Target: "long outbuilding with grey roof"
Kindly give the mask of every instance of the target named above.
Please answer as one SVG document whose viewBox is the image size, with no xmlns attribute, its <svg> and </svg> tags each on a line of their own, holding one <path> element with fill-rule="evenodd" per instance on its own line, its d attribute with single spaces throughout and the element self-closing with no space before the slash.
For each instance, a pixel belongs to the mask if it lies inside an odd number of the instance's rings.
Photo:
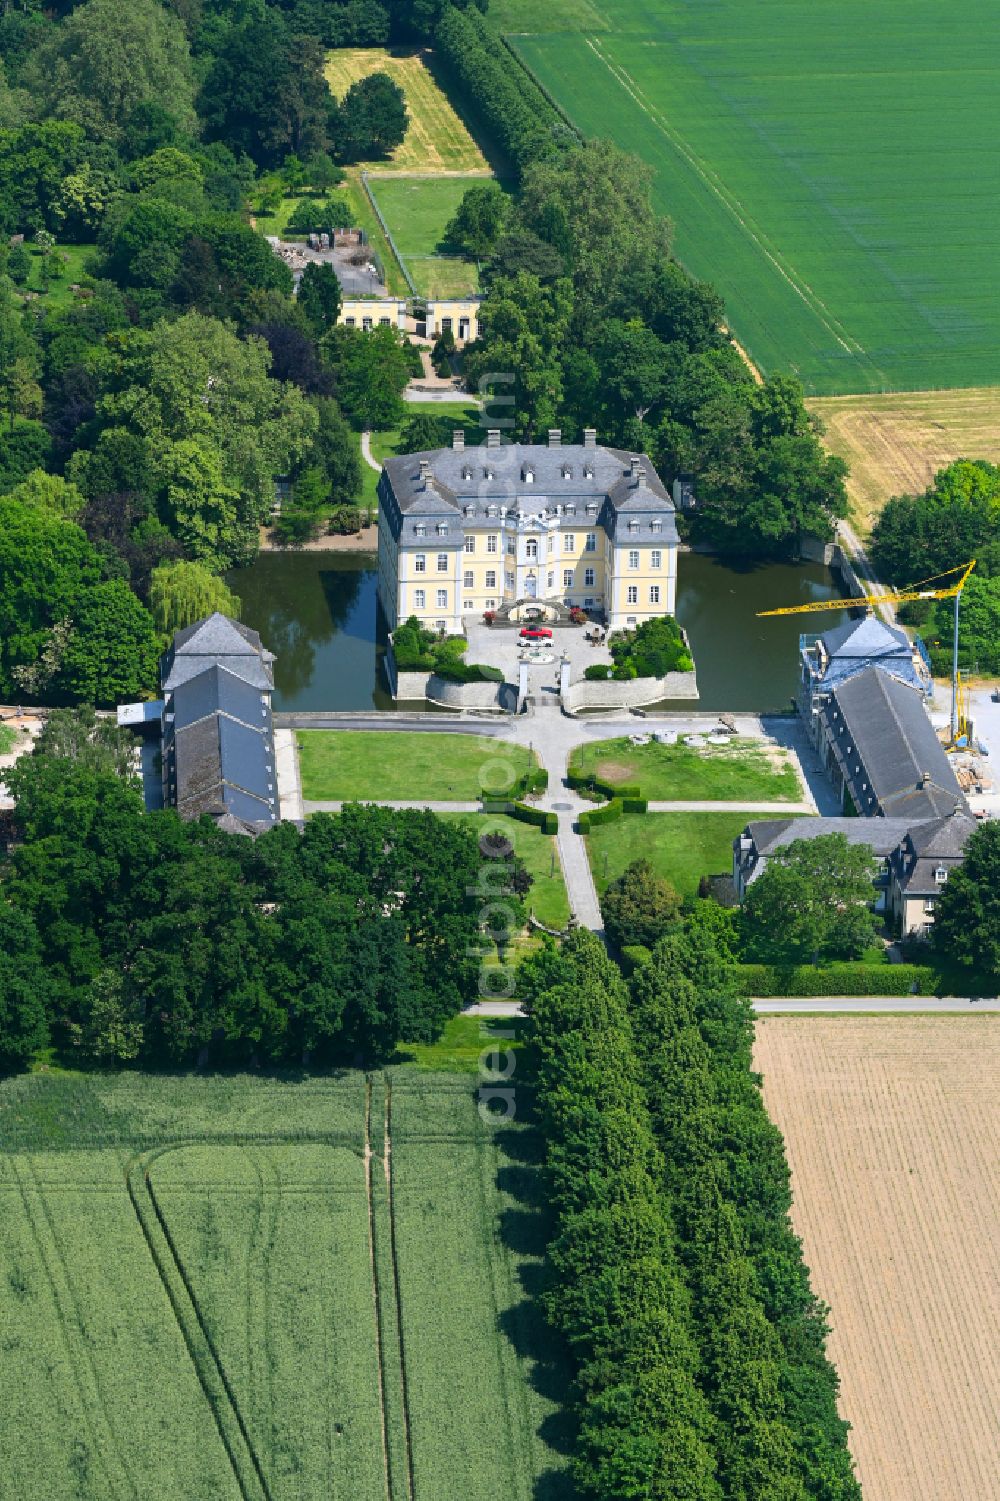
<svg viewBox="0 0 1000 1501">
<path fill-rule="evenodd" d="M 164 802 L 189 820 L 207 813 L 229 831 L 257 834 L 279 819 L 271 704 L 274 657 L 263 646 L 257 633 L 218 612 L 177 633 L 161 665 L 163 699 L 162 764 Z"/>
</svg>

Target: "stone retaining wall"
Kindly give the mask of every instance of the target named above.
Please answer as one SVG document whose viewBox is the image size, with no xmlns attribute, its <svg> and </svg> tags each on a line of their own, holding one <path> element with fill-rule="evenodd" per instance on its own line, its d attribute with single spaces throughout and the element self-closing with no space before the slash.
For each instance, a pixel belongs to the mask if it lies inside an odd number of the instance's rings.
<svg viewBox="0 0 1000 1501">
<path fill-rule="evenodd" d="M 661 678 L 636 678 L 628 680 L 581 680 L 571 684 L 562 694 L 562 706 L 570 713 L 585 709 L 639 707 L 667 699 L 697 699 L 699 695 L 695 671 L 687 672 L 672 672 Z"/>
<path fill-rule="evenodd" d="M 401 671 L 394 674 L 395 690 L 393 696 L 398 700 L 409 701 L 426 700 L 457 710 L 473 708 L 501 712 L 512 712 L 516 705 L 516 689 L 507 683 L 484 682 L 461 684 L 449 682 L 432 673 Z"/>
</svg>

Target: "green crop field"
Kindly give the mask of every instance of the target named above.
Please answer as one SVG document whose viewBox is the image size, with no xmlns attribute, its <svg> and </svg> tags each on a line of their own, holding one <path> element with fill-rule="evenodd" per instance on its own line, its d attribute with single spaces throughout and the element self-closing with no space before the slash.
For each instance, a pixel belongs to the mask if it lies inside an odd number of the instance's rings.
<svg viewBox="0 0 1000 1501">
<path fill-rule="evenodd" d="M 495 1131 L 479 1116 L 475 1041 L 463 1035 L 460 1059 L 447 1043 L 448 1074 L 429 1072 L 433 1049 L 415 1066 L 300 1080 L 38 1074 L 0 1084 L 0 1264 L 4 1399 L 0 1412 L 1 1492 L 20 1501 L 357 1501 L 455 1501 L 568 1496 L 558 1438 L 561 1410 L 545 1392 L 564 1390 L 565 1379 L 546 1369 L 540 1311 L 524 1292 L 536 1279 L 546 1231 L 537 1164 L 540 1148 L 530 1128 Z M 481 1046 L 497 1046 L 482 1027 Z"/>
<path fill-rule="evenodd" d="M 445 229 L 468 189 L 483 182 L 483 176 L 410 177 L 394 175 L 368 177 L 369 187 L 387 223 L 397 248 L 419 290 L 428 297 L 470 294 L 478 291 L 478 271 L 475 265 L 445 251 L 442 244 Z"/>
<path fill-rule="evenodd" d="M 652 165 L 656 205 L 675 222 L 675 251 L 692 272 L 715 283 L 724 295 L 733 331 L 764 371 L 792 371 L 815 394 L 978 386 L 1000 382 L 1000 300 L 995 295 L 1000 236 L 1000 11 L 986 0 L 880 0 L 761 0 L 751 6 L 737 0 L 558 0 L 543 9 L 520 0 L 496 0 L 489 10 L 521 56 L 585 135 L 611 137 Z"/>
</svg>

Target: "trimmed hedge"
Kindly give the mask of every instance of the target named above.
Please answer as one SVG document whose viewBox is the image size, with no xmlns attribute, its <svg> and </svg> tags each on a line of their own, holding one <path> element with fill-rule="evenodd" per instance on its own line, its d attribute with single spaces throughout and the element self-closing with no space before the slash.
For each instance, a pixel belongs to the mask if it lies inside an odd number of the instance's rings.
<svg viewBox="0 0 1000 1501">
<path fill-rule="evenodd" d="M 556 835 L 558 831 L 558 816 L 554 813 L 517 801 L 509 805 L 508 811 L 510 816 L 523 822 L 540 828 L 545 835 Z"/>
<path fill-rule="evenodd" d="M 603 781 L 594 775 L 569 771 L 566 779 L 568 785 L 576 790 L 609 800 L 620 799 L 641 799 L 641 787 L 637 784 L 614 784 Z"/>
<path fill-rule="evenodd" d="M 939 978 L 932 967 L 911 964 L 873 965 L 858 962 L 837 964 L 821 968 L 805 965 L 742 964 L 734 966 L 732 973 L 735 986 L 742 995 L 760 997 L 798 997 L 843 995 L 904 996 L 915 993 L 926 996 L 935 994 Z"/>
<path fill-rule="evenodd" d="M 616 820 L 621 817 L 624 811 L 624 805 L 621 799 L 617 798 L 599 808 L 581 813 L 579 817 L 580 832 L 586 834 L 592 828 Z"/>
<path fill-rule="evenodd" d="M 529 794 L 539 794 L 545 791 L 548 785 L 548 772 L 543 768 L 537 768 L 524 774 L 507 786 L 500 788 L 480 789 L 485 801 L 493 801 L 503 803 L 516 801 Z"/>
<path fill-rule="evenodd" d="M 623 813 L 645 814 L 648 810 L 648 799 L 640 796 L 633 797 L 622 797 Z"/>
</svg>

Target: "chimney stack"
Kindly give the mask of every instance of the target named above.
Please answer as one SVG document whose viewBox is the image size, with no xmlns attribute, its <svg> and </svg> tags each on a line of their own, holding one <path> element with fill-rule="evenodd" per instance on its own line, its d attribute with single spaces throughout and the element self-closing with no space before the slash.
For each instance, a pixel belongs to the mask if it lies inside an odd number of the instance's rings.
<svg viewBox="0 0 1000 1501">
<path fill-rule="evenodd" d="M 419 461 L 419 470 L 420 478 L 423 484 L 424 488 L 426 488 L 430 475 L 430 462 L 424 458 Z"/>
<path fill-rule="evenodd" d="M 548 430 L 548 444 L 549 448 L 559 448 L 561 445 L 561 429 L 553 428 Z"/>
<path fill-rule="evenodd" d="M 464 451 L 465 441 L 464 429 L 454 429 L 452 445 L 454 451 Z"/>
<path fill-rule="evenodd" d="M 643 466 L 640 456 L 632 456 L 630 459 L 630 473 L 632 480 L 638 483 L 643 473 Z"/>
<path fill-rule="evenodd" d="M 596 448 L 597 434 L 596 429 L 590 428 L 584 429 L 584 447 L 590 449 Z"/>
<path fill-rule="evenodd" d="M 487 429 L 487 445 L 488 449 L 498 449 L 500 446 L 500 429 Z"/>
</svg>

